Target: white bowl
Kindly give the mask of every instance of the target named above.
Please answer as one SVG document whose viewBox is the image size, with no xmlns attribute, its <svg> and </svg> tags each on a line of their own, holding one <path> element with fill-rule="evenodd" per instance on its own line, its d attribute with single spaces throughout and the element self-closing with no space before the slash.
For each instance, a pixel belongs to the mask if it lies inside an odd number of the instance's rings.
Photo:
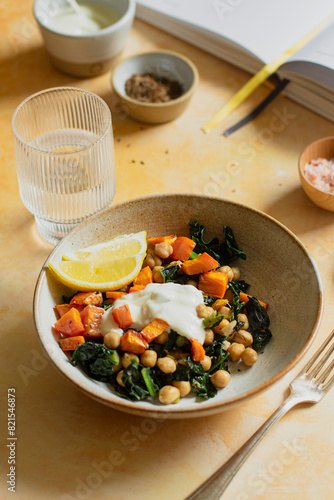
<svg viewBox="0 0 334 500">
<path fill-rule="evenodd" d="M 119 13 L 121 17 L 118 21 L 104 29 L 90 34 L 75 35 L 68 35 L 54 31 L 49 25 L 50 17 L 54 16 L 65 2 L 51 2 L 48 0 L 35 0 L 34 7 L 34 15 L 40 29 L 44 42 L 45 47 L 55 67 L 66 73 L 77 76 L 86 77 L 92 77 L 106 72 L 111 68 L 116 58 L 125 46 L 135 13 L 135 0 L 90 0 L 93 2 L 107 5 L 111 7 Z"/>
<path fill-rule="evenodd" d="M 188 222 L 196 220 L 207 226 L 207 237 L 221 236 L 223 223 L 232 227 L 239 245 L 247 254 L 247 261 L 236 264 L 241 268 L 242 278 L 251 284 L 250 293 L 268 302 L 273 337 L 256 364 L 250 368 L 229 363 L 231 370 L 231 383 L 211 400 L 199 401 L 191 395 L 181 399 L 178 404 L 165 406 L 156 401 L 133 402 L 122 399 L 106 384 L 91 379 L 77 367 L 72 366 L 69 360 L 59 347 L 52 333 L 52 327 L 56 320 L 54 306 L 62 301 L 62 295 L 74 294 L 55 279 L 44 264 L 37 282 L 34 301 L 34 314 L 37 331 L 45 350 L 61 373 L 79 389 L 94 399 L 119 410 L 143 416 L 178 418 L 196 417 L 217 413 L 241 403 L 267 389 L 291 370 L 306 352 L 314 337 L 320 322 L 323 301 L 321 281 L 316 266 L 305 248 L 289 230 L 272 218 L 256 210 L 234 202 L 204 196 L 175 194 L 171 195 L 160 195 L 134 200 L 117 205 L 92 217 L 70 233 L 53 250 L 46 262 L 55 262 L 61 260 L 63 254 L 87 246 L 101 242 L 120 235 L 146 229 L 149 236 L 176 233 L 180 235 L 188 235 Z"/>
</svg>

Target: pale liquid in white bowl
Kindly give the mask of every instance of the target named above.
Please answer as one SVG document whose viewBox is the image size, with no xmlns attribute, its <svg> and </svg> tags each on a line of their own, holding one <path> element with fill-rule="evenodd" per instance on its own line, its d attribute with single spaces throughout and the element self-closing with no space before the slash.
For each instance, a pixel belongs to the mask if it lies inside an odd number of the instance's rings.
<svg viewBox="0 0 334 500">
<path fill-rule="evenodd" d="M 55 16 L 50 17 L 47 24 L 48 28 L 60 33 L 67 35 L 84 35 L 94 33 L 106 28 L 119 20 L 121 16 L 118 12 L 106 4 L 89 2 L 80 2 L 79 4 L 81 13 L 80 14 L 74 11 L 70 5 L 64 5 Z"/>
</svg>

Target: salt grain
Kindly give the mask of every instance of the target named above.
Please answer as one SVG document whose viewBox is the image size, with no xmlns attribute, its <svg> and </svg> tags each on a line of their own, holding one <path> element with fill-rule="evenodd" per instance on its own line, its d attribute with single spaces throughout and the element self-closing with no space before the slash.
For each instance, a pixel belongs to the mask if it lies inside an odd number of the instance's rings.
<svg viewBox="0 0 334 500">
<path fill-rule="evenodd" d="M 314 186 L 318 189 L 322 191 L 334 194 L 334 159 L 330 160 L 323 158 L 318 158 L 305 165 L 304 170 L 304 174 L 307 180 Z"/>
</svg>

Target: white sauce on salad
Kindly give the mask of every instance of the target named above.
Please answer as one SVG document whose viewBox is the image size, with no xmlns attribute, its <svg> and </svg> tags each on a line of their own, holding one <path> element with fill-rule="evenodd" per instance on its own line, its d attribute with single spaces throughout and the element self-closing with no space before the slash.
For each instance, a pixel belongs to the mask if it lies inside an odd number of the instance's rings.
<svg viewBox="0 0 334 500">
<path fill-rule="evenodd" d="M 203 324 L 203 319 L 197 316 L 196 308 L 199 304 L 203 304 L 203 293 L 192 285 L 182 285 L 174 283 L 166 283 L 164 284 L 154 283 L 146 286 L 143 290 L 125 295 L 116 300 L 111 308 L 106 311 L 101 320 L 101 331 L 103 335 L 112 330 L 122 333 L 122 331 L 115 322 L 112 315 L 112 310 L 123 305 L 128 304 L 133 320 L 132 327 L 136 329 L 141 330 L 156 318 L 160 318 L 168 323 L 170 328 L 174 330 L 179 334 L 189 339 L 194 337 L 203 345 L 205 338 L 205 328 Z"/>
</svg>

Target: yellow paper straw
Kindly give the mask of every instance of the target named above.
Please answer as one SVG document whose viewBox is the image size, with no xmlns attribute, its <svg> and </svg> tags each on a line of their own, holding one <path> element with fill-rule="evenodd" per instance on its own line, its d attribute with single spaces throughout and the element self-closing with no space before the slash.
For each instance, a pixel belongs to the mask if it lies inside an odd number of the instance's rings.
<svg viewBox="0 0 334 500">
<path fill-rule="evenodd" d="M 206 133 L 208 133 L 218 125 L 236 109 L 248 96 L 266 80 L 276 72 L 279 67 L 289 59 L 289 57 L 303 47 L 324 25 L 328 23 L 328 19 L 322 23 L 288 50 L 279 56 L 269 64 L 266 65 L 245 84 L 221 109 L 201 128 Z"/>
</svg>

